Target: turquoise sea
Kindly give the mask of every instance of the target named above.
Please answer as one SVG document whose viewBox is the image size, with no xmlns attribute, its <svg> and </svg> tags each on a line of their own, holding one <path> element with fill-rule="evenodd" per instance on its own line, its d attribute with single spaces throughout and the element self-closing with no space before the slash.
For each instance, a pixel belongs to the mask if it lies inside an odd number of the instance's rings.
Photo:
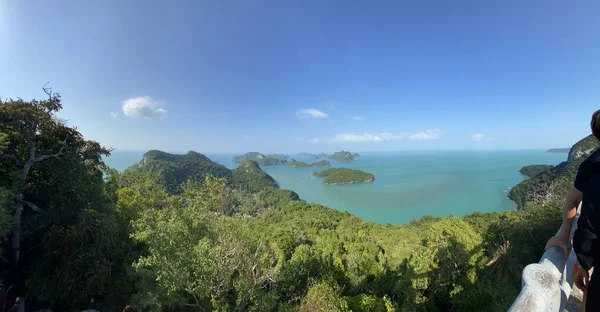
<svg viewBox="0 0 600 312">
<path fill-rule="evenodd" d="M 375 174 L 375 182 L 362 184 L 328 186 L 312 175 L 314 168 L 290 168 L 284 165 L 262 167 L 277 181 L 281 187 L 295 191 L 304 200 L 321 204 L 344 211 L 348 211 L 366 220 L 371 220 L 381 223 L 401 224 L 425 215 L 442 216 L 454 215 L 461 216 L 477 211 L 484 212 L 501 211 L 515 208 L 514 204 L 505 196 L 510 188 L 525 179 L 518 171 L 523 165 L 538 164 L 550 164 L 555 165 L 566 159 L 567 154 L 547 153 L 541 150 L 521 150 L 517 151 L 438 151 L 416 152 L 362 152 L 357 160 L 349 162 L 330 161 L 333 167 L 349 167 L 363 170 Z M 140 151 L 117 151 L 105 161 L 112 167 L 122 170 L 139 161 L 144 152 Z M 236 164 L 231 161 L 233 154 L 206 154 L 213 160 L 230 168 L 235 168 Z M 309 162 L 316 161 L 308 158 L 291 155 L 294 159 Z"/>
</svg>

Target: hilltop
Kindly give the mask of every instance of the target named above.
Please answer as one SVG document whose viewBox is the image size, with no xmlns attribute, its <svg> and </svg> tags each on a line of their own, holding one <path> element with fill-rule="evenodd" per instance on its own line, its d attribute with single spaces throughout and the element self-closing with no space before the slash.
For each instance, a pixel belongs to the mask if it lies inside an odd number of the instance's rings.
<svg viewBox="0 0 600 312">
<path fill-rule="evenodd" d="M 519 207 L 524 207 L 529 201 L 538 204 L 545 204 L 558 201 L 559 202 L 565 198 L 572 186 L 580 164 L 600 146 L 600 143 L 594 136 L 590 135 L 574 144 L 570 150 L 567 160 L 554 167 L 544 171 L 527 180 L 524 181 L 513 187 L 509 193 L 509 198 L 516 202 Z"/>
<path fill-rule="evenodd" d="M 339 151 L 341 152 L 336 152 L 329 156 L 329 159 L 332 159 L 340 161 L 351 161 L 360 156 L 358 153 L 352 153 L 348 151 Z"/>
<path fill-rule="evenodd" d="M 254 161 L 260 165 L 268 166 L 271 165 L 278 165 L 286 163 L 289 158 L 288 156 L 279 154 L 273 154 L 265 155 L 258 152 L 250 152 L 243 155 L 233 157 L 233 162 L 239 163 L 245 160 L 250 160 Z"/>
</svg>

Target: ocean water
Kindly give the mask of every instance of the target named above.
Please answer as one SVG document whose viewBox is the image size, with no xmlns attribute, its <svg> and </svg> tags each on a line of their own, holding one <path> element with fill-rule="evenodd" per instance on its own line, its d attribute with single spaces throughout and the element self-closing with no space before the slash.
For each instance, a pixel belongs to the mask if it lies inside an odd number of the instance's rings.
<svg viewBox="0 0 600 312">
<path fill-rule="evenodd" d="M 323 184 L 321 180 L 311 175 L 315 168 L 290 168 L 285 165 L 263 167 L 279 184 L 282 188 L 294 190 L 304 200 L 325 205 L 343 211 L 348 211 L 366 220 L 382 223 L 402 224 L 426 215 L 441 216 L 461 216 L 477 211 L 484 212 L 501 211 L 515 208 L 514 204 L 506 197 L 507 190 L 526 178 L 517 171 L 524 165 L 537 164 L 548 164 L 555 165 L 566 159 L 567 154 L 547 153 L 541 150 L 520 150 L 518 151 L 438 151 L 416 152 L 372 152 L 360 153 L 361 157 L 351 162 L 341 162 L 330 160 L 332 167 L 346 167 L 364 170 L 375 174 L 375 181 L 371 183 L 332 186 Z M 141 159 L 143 151 L 114 151 L 112 156 L 106 159 L 107 164 L 119 170 L 123 170 Z M 214 161 L 230 168 L 238 166 L 230 159 L 235 155 L 217 154 L 206 154 Z M 298 160 L 310 162 L 316 161 L 306 157 L 291 156 Z"/>
</svg>

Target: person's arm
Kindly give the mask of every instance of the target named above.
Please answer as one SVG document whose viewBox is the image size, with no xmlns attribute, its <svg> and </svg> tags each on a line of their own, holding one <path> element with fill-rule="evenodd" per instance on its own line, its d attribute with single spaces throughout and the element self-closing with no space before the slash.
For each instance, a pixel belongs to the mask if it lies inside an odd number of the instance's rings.
<svg viewBox="0 0 600 312">
<path fill-rule="evenodd" d="M 570 236 L 571 229 L 575 218 L 576 217 L 577 209 L 579 205 L 582 200 L 582 192 L 577 189 L 578 188 L 573 187 L 569 193 L 563 207 L 562 221 L 562 229 L 560 234 L 568 239 Z"/>
<path fill-rule="evenodd" d="M 563 219 L 561 230 L 559 234 L 549 239 L 544 249 L 548 249 L 552 247 L 560 247 L 564 250 L 566 255 L 568 256 L 570 249 L 569 243 L 571 230 L 577 211 L 578 206 L 582 199 L 582 194 L 577 188 L 573 187 L 569 193 L 563 207 L 562 219 Z"/>
</svg>

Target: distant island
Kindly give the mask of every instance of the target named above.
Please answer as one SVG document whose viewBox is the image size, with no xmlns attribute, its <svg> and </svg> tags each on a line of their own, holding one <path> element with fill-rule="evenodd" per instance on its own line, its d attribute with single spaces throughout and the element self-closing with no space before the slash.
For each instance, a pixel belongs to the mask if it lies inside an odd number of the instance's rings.
<svg viewBox="0 0 600 312">
<path fill-rule="evenodd" d="M 355 169 L 343 168 L 329 168 L 329 169 L 314 172 L 315 176 L 324 178 L 323 181 L 325 184 L 332 185 L 345 184 L 362 183 L 366 183 L 374 181 L 374 175 L 370 173 Z"/>
<path fill-rule="evenodd" d="M 548 170 L 554 167 L 553 165 L 529 165 L 522 167 L 519 171 L 520 173 L 530 178 L 539 175 L 539 174 Z"/>
<path fill-rule="evenodd" d="M 550 149 L 549 149 L 545 152 L 552 153 L 568 153 L 570 152 L 570 148 L 552 148 Z"/>
<path fill-rule="evenodd" d="M 265 155 L 258 152 L 250 152 L 243 155 L 233 157 L 233 161 L 236 163 L 240 163 L 245 160 L 250 160 L 254 161 L 260 165 L 268 166 L 271 165 L 276 165 L 285 164 L 289 158 L 288 156 L 280 154 L 273 154 Z"/>
<path fill-rule="evenodd" d="M 310 163 L 311 164 L 304 162 L 294 160 L 296 159 L 291 159 L 293 160 L 287 162 L 288 167 L 295 168 L 317 167 L 330 167 L 330 163 L 326 160 L 318 161 L 320 162 Z"/>
<path fill-rule="evenodd" d="M 336 152 L 332 154 L 329 158 L 330 159 L 341 161 L 351 161 L 360 156 L 358 153 L 352 153 L 348 151 L 339 151 L 341 152 Z"/>
<path fill-rule="evenodd" d="M 314 159 L 318 159 L 322 157 L 328 157 L 328 154 L 322 152 L 318 154 L 315 154 L 303 152 L 302 153 L 298 153 L 297 156 L 303 156 L 310 157 Z"/>
</svg>

